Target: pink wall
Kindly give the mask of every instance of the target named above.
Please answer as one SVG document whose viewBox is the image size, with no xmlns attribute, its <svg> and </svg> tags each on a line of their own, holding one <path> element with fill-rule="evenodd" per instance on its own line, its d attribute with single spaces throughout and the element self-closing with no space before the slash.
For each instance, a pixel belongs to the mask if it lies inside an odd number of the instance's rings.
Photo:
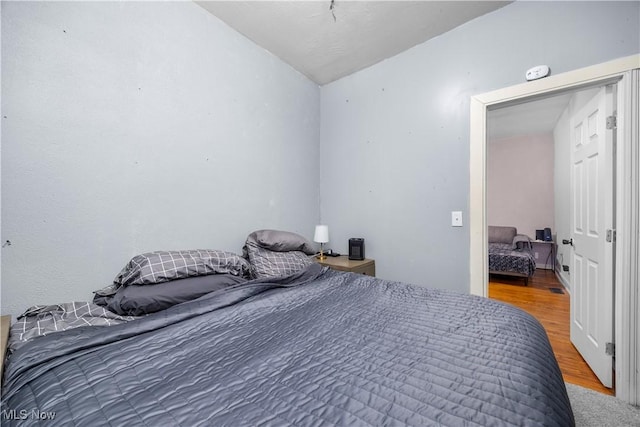
<svg viewBox="0 0 640 427">
<path fill-rule="evenodd" d="M 520 136 L 489 141 L 487 148 L 487 217 L 489 225 L 516 226 L 519 233 L 535 238 L 535 230 L 550 227 L 555 233 L 554 220 L 554 142 L 552 134 Z"/>
</svg>

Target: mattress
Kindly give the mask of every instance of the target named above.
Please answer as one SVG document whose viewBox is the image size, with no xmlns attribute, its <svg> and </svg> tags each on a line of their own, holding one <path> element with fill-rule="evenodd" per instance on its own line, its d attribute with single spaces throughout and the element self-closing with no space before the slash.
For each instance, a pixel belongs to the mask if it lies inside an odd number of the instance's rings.
<svg viewBox="0 0 640 427">
<path fill-rule="evenodd" d="M 15 350 L 9 358 L 2 391 L 3 425 L 39 424 L 38 416 L 50 416 L 59 425 L 308 426 L 373 426 L 392 425 L 431 426 L 570 426 L 575 424 L 564 383 L 544 329 L 533 317 L 514 307 L 483 298 L 347 273 L 332 271 L 315 264 L 289 277 L 246 282 L 148 316 L 115 325 L 80 327 L 32 339 Z"/>
<path fill-rule="evenodd" d="M 530 277 L 535 273 L 536 265 L 535 258 L 528 248 L 514 249 L 511 244 L 499 243 L 491 243 L 488 244 L 489 267 L 489 271 L 493 273 L 516 273 L 523 276 Z"/>
</svg>

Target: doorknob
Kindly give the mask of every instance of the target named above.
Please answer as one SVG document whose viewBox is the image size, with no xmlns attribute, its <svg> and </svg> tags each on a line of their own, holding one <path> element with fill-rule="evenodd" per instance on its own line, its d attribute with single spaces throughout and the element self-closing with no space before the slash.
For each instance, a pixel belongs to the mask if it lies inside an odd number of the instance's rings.
<svg viewBox="0 0 640 427">
<path fill-rule="evenodd" d="M 573 245 L 573 240 L 572 238 L 568 240 L 564 239 L 563 238 L 562 243 L 566 245 L 567 244 L 571 245 L 572 247 Z"/>
</svg>

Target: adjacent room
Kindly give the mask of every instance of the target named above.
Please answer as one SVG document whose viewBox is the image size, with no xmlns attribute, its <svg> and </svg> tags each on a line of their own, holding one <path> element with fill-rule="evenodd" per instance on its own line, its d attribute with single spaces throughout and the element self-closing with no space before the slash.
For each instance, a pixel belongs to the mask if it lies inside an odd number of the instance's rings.
<svg viewBox="0 0 640 427">
<path fill-rule="evenodd" d="M 559 313 L 569 331 L 569 307 L 589 306 L 582 300 L 569 300 L 583 280 L 573 271 L 581 249 L 572 220 L 574 115 L 597 94 L 595 82 L 564 79 L 596 68 L 618 85 L 619 151 L 637 141 L 638 72 L 640 68 L 640 2 L 382 1 L 324 1 L 2 2 L 0 312 L 3 317 L 2 421 L 12 425 L 49 416 L 60 424 L 283 425 L 461 425 L 596 425 L 604 401 L 624 426 L 639 420 L 640 382 L 637 356 L 637 315 L 610 304 L 616 319 L 629 319 L 629 341 L 616 344 L 617 384 L 602 386 L 583 359 L 583 367 L 597 385 L 582 381 L 581 370 L 569 376 L 558 346 L 573 347 L 574 336 L 558 338 L 543 319 L 518 302 L 524 292 L 546 292 L 566 305 L 539 306 Z M 474 273 L 475 238 L 486 235 L 489 226 L 514 227 L 535 261 L 530 272 L 504 276 Z M 472 98 L 516 87 L 539 88 L 540 95 L 487 107 L 486 131 L 485 211 L 474 211 L 474 124 Z M 632 194 L 611 202 L 628 206 L 628 220 L 637 219 L 637 185 L 633 179 L 620 179 L 614 191 Z M 640 305 L 632 264 L 616 286 Z M 637 179 L 637 147 L 618 169 Z M 618 258 L 637 256 L 637 244 L 622 238 Z M 547 74 L 530 78 L 526 71 L 546 63 Z M 545 94 L 545 80 L 569 89 Z M 508 297 L 496 298 L 496 281 Z M 474 282 L 488 287 L 483 297 Z"/>
</svg>

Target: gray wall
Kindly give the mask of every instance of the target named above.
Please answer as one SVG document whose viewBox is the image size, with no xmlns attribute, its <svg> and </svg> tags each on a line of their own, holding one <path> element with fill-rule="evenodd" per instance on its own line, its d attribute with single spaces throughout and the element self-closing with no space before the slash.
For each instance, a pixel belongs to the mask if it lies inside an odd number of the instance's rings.
<svg viewBox="0 0 640 427">
<path fill-rule="evenodd" d="M 515 2 L 381 63 L 321 88 L 321 123 L 320 152 L 321 220 L 330 226 L 331 247 L 346 252 L 348 237 L 365 237 L 367 257 L 376 258 L 376 270 L 379 277 L 469 292 L 469 231 L 468 227 L 469 171 L 469 99 L 473 95 L 524 82 L 524 72 L 533 65 L 546 64 L 556 74 L 640 52 L 640 2 Z M 450 227 L 451 210 L 463 210 L 464 228 Z"/>
<path fill-rule="evenodd" d="M 91 291 L 109 284 L 132 255 L 151 250 L 214 248 L 239 252 L 247 234 L 262 227 L 292 230 L 311 238 L 319 217 L 319 88 L 305 77 L 231 29 L 193 2 L 68 2 L 2 2 L 2 241 L 10 240 L 13 244 L 2 249 L 2 314 L 18 314 L 32 304 L 91 299 Z"/>
<path fill-rule="evenodd" d="M 131 255 L 150 250 L 206 247 L 239 251 L 246 235 L 254 229 L 270 227 L 293 230 L 310 238 L 318 218 L 330 225 L 330 246 L 346 252 L 348 237 L 366 237 L 368 256 L 376 258 L 378 276 L 468 292 L 468 198 L 469 96 L 520 82 L 529 66 L 547 63 L 555 74 L 639 52 L 639 3 L 516 2 L 384 62 L 320 88 L 192 3 L 52 3 L 2 2 L 2 241 L 11 240 L 13 244 L 2 249 L 1 312 L 16 314 L 33 304 L 90 299 L 90 291 L 108 284 Z M 465 228 L 450 228 L 450 210 L 464 211 Z"/>
</svg>

